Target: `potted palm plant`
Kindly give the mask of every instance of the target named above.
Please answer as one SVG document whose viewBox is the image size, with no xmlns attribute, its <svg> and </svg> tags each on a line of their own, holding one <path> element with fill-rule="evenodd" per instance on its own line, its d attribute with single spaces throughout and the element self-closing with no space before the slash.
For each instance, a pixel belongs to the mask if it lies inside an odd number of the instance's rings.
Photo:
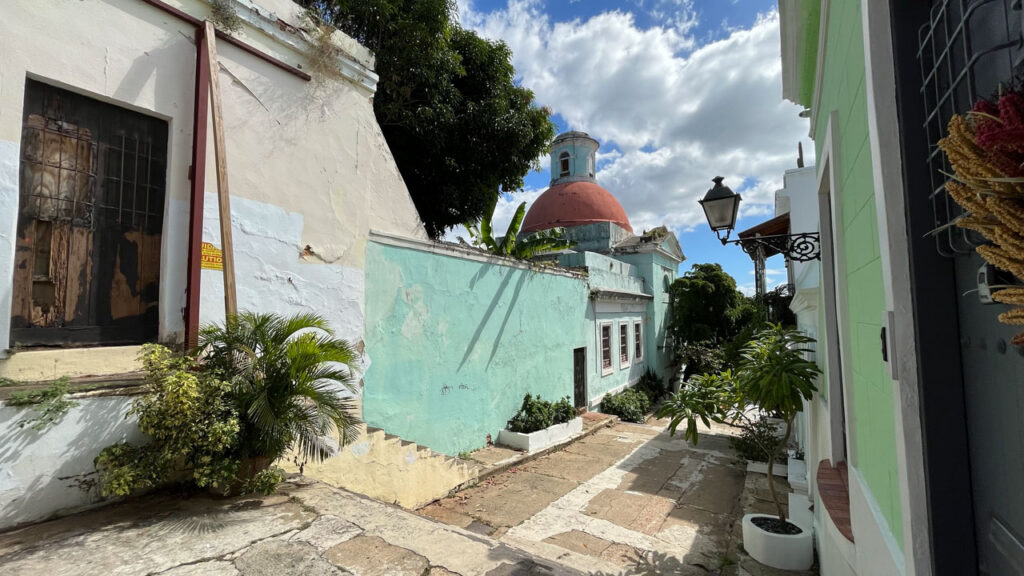
<svg viewBox="0 0 1024 576">
<path fill-rule="evenodd" d="M 810 530 L 788 521 L 785 508 L 776 489 L 772 466 L 789 441 L 796 416 L 816 390 L 815 381 L 820 371 L 815 363 L 806 359 L 807 345 L 815 341 L 799 331 L 775 324 L 760 332 L 744 348 L 737 370 L 693 377 L 665 403 L 659 412 L 659 417 L 670 417 L 669 432 L 674 435 L 680 425 L 685 423 L 684 437 L 696 445 L 698 438 L 698 421 L 709 427 L 711 421 L 742 428 L 751 426 L 758 417 L 750 411 L 777 413 L 783 421 L 784 433 L 780 442 L 766 441 L 763 447 L 768 465 L 767 471 L 769 491 L 776 508 L 777 515 L 749 514 L 743 517 L 743 541 L 745 550 L 756 560 L 766 565 L 781 569 L 802 570 L 810 568 L 813 563 L 813 542 Z"/>
<path fill-rule="evenodd" d="M 239 417 L 240 433 L 239 455 L 242 463 L 238 476 L 243 479 L 263 469 L 288 452 L 295 452 L 300 462 L 322 460 L 336 453 L 335 435 L 343 446 L 358 435 L 359 420 L 351 397 L 358 394 L 355 372 L 360 356 L 346 341 L 336 338 L 324 317 L 312 314 L 285 316 L 263 313 L 244 312 L 226 319 L 225 323 L 206 326 L 200 331 L 198 353 L 204 367 L 232 384 L 232 397 Z"/>
</svg>

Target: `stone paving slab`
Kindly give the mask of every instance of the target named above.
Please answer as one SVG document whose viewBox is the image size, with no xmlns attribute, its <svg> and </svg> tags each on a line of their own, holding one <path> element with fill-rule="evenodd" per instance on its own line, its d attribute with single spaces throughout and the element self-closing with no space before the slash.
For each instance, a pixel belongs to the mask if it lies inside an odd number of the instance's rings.
<svg viewBox="0 0 1024 576">
<path fill-rule="evenodd" d="M 353 574 L 407 576 L 513 574 L 583 574 L 549 559 L 543 559 L 503 542 L 448 525 L 336 488 L 299 478 L 282 486 L 280 493 L 274 496 L 219 499 L 204 495 L 156 495 L 0 534 L 0 572 L 5 576 L 39 576 L 90 575 L 139 576 L 157 574 L 176 576 L 330 576 Z"/>
</svg>

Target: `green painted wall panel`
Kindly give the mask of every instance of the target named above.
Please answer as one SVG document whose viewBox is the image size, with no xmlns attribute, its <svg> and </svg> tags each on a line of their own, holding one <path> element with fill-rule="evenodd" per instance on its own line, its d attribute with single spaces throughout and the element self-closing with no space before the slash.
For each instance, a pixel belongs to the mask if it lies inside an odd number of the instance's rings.
<svg viewBox="0 0 1024 576">
<path fill-rule="evenodd" d="M 594 361 L 591 331 L 593 316 L 585 280 L 370 242 L 367 247 L 365 345 L 371 363 L 364 376 L 363 415 L 368 424 L 450 455 L 484 446 L 488 434 L 495 440 L 528 391 L 551 400 L 573 394 L 573 348 L 586 347 L 589 366 Z"/>
<path fill-rule="evenodd" d="M 864 56 L 859 2 L 831 2 L 827 33 L 820 103 L 814 128 L 817 157 L 821 158 L 827 124 L 833 111 L 837 114 L 838 126 L 832 127 L 838 140 L 838 157 L 833 160 L 840 186 L 833 201 L 839 212 L 836 222 L 839 240 L 836 248 L 844 300 L 840 302 L 841 330 L 845 348 L 845 372 L 850 379 L 845 383 L 848 397 L 852 399 L 852 421 L 846 425 L 854 447 L 851 460 L 866 480 L 870 493 L 880 508 L 897 543 L 902 547 L 902 526 L 896 445 L 893 388 L 881 357 L 879 334 L 885 303 L 868 132 Z M 825 366 L 824 344 L 819 344 L 819 363 Z"/>
</svg>

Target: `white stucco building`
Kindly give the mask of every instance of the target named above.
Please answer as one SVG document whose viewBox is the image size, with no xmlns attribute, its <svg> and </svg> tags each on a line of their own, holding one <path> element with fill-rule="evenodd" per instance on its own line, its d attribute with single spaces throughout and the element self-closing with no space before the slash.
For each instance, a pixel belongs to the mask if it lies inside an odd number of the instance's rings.
<svg viewBox="0 0 1024 576">
<path fill-rule="evenodd" d="M 6 0 L 0 4 L 0 266 L 0 377 L 20 382 L 132 373 L 139 344 L 152 340 L 180 346 L 196 325 L 224 318 L 223 272 L 200 265 L 204 244 L 212 262 L 221 246 L 212 118 L 193 123 L 204 74 L 202 23 L 212 12 L 206 0 L 94 0 L 68 1 Z M 304 20 L 302 9 L 288 0 L 230 0 L 244 26 L 237 32 L 217 34 L 216 56 L 223 111 L 239 309 L 282 313 L 315 312 L 326 316 L 340 337 L 360 344 L 363 336 L 365 243 L 370 229 L 416 238 L 427 237 L 375 118 L 372 103 L 376 82 L 373 55 L 349 37 L 335 31 L 337 79 L 311 80 L 307 55 L 318 32 Z M 131 400 L 123 395 L 83 399 L 59 424 L 41 433 L 18 425 L 24 411 L 0 405 L 0 529 L 89 503 L 93 497 L 85 489 L 97 450 L 134 432 L 123 416 Z"/>
</svg>

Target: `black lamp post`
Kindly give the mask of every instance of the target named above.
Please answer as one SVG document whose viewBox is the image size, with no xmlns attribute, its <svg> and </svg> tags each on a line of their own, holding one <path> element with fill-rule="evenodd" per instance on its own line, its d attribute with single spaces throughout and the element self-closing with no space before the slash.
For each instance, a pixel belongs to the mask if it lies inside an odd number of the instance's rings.
<svg viewBox="0 0 1024 576">
<path fill-rule="evenodd" d="M 723 177 L 717 175 L 713 180 L 715 186 L 709 190 L 700 202 L 710 226 L 723 244 L 739 244 L 746 253 L 755 256 L 760 248 L 781 253 L 787 260 L 803 262 L 820 259 L 820 240 L 818 232 L 747 237 L 729 241 L 730 232 L 735 228 L 741 196 L 722 184 Z"/>
</svg>

